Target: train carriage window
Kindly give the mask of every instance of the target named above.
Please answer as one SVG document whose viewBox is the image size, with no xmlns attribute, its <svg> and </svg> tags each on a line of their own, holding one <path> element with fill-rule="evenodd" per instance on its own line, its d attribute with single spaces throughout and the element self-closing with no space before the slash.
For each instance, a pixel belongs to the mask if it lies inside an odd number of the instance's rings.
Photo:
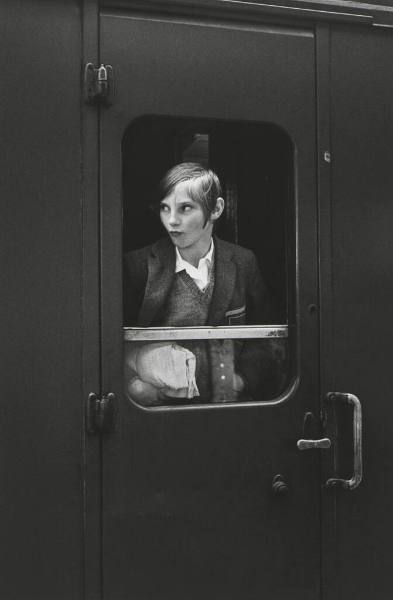
<svg viewBox="0 0 393 600">
<path fill-rule="evenodd" d="M 124 325 L 125 391 L 130 400 L 146 407 L 269 401 L 282 397 L 294 376 L 294 342 L 288 331 L 293 331 L 294 299 L 294 243 L 293 146 L 287 134 L 276 125 L 146 116 L 131 124 L 123 138 L 123 175 Z"/>
</svg>

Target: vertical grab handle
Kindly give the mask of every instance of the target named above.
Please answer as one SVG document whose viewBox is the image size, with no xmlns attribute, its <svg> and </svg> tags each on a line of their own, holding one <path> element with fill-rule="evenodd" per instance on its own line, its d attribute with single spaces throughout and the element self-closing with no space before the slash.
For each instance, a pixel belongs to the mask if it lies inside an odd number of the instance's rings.
<svg viewBox="0 0 393 600">
<path fill-rule="evenodd" d="M 360 401 L 358 397 L 352 394 L 348 393 L 332 392 L 327 395 L 327 399 L 331 401 L 339 401 L 344 402 L 353 406 L 353 438 L 354 460 L 354 472 L 351 479 L 331 478 L 327 480 L 326 485 L 328 487 L 332 487 L 339 486 L 347 490 L 352 490 L 358 487 L 362 480 L 363 473 L 362 456 L 362 410 Z"/>
</svg>

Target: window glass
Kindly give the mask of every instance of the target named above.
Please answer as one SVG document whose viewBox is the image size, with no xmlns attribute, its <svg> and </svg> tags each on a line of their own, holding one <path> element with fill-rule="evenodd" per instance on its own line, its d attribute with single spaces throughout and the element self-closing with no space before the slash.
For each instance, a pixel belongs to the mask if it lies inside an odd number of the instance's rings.
<svg viewBox="0 0 393 600">
<path fill-rule="evenodd" d="M 294 312 L 293 294 L 294 254 L 293 184 L 292 145 L 284 131 L 269 124 L 213 122 L 161 117 L 145 117 L 133 123 L 126 132 L 123 142 L 124 236 L 124 322 L 125 392 L 130 399 L 144 406 L 162 406 L 264 401 L 276 399 L 284 392 L 294 374 L 293 340 L 288 335 Z"/>
<path fill-rule="evenodd" d="M 144 406 L 221 403 L 267 401 L 285 389 L 287 368 L 287 340 L 279 338 L 275 340 L 258 338 L 252 339 L 202 339 L 189 340 L 143 341 L 125 342 L 125 390 L 129 399 Z"/>
</svg>

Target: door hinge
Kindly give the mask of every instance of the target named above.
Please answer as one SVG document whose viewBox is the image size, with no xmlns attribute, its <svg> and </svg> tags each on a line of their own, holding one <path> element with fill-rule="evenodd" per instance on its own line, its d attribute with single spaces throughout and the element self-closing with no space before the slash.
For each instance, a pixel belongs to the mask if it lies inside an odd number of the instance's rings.
<svg viewBox="0 0 393 600">
<path fill-rule="evenodd" d="M 113 103 L 114 92 L 113 69 L 111 65 L 106 65 L 102 64 L 97 67 L 92 63 L 88 63 L 85 65 L 84 76 L 84 95 L 85 103 L 90 105 L 99 104 L 109 105 Z"/>
<path fill-rule="evenodd" d="M 93 434 L 108 433 L 115 430 L 115 394 L 109 393 L 101 397 L 94 393 L 90 393 L 87 400 L 86 409 L 86 428 L 87 432 Z"/>
</svg>

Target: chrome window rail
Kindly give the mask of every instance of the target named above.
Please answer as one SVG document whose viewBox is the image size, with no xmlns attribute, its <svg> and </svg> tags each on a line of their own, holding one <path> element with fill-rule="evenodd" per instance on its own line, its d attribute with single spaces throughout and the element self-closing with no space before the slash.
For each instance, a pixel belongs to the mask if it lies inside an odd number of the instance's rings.
<svg viewBox="0 0 393 600">
<path fill-rule="evenodd" d="M 124 341 L 150 341 L 169 340 L 218 339 L 248 339 L 263 338 L 267 339 L 288 338 L 288 326 L 280 324 L 278 325 L 264 325 L 232 326 L 226 327 L 222 326 L 214 327 L 155 327 L 144 328 L 124 327 Z"/>
</svg>

